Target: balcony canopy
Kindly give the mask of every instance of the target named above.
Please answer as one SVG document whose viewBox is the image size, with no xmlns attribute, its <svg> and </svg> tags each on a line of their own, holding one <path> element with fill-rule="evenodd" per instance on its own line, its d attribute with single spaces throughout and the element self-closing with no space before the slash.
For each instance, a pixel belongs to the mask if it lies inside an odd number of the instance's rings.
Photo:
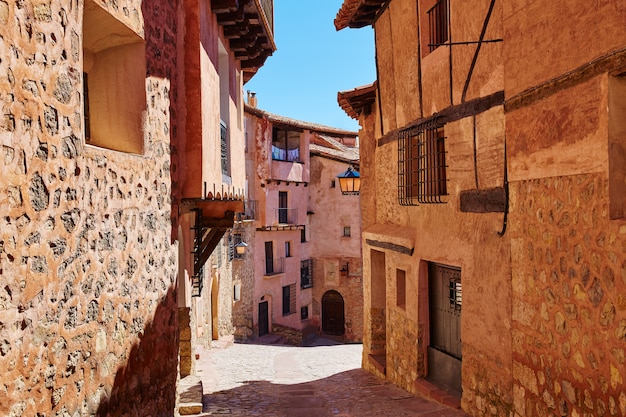
<svg viewBox="0 0 626 417">
<path fill-rule="evenodd" d="M 276 50 L 274 38 L 273 11 L 273 0 L 211 0 L 211 10 L 217 17 L 218 23 L 223 27 L 225 36 L 229 41 L 230 48 L 241 63 L 241 68 L 244 74 L 244 82 L 248 81 L 264 63 L 267 58 Z"/>
</svg>

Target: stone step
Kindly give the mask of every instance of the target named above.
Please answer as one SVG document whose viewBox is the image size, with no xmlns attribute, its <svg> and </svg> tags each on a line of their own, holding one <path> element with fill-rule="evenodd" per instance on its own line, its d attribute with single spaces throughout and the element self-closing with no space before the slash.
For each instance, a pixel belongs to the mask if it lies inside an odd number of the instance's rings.
<svg viewBox="0 0 626 417">
<path fill-rule="evenodd" d="M 202 413 L 203 405 L 202 406 L 203 388 L 201 379 L 196 376 L 188 376 L 181 379 L 179 383 L 178 396 L 179 394 L 179 415 L 194 415 Z"/>
</svg>

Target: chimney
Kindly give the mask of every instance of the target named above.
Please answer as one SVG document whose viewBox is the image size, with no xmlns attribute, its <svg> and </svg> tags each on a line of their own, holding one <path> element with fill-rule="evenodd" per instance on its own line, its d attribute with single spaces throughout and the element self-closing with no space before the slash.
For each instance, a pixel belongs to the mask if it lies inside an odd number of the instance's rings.
<svg viewBox="0 0 626 417">
<path fill-rule="evenodd" d="M 255 108 L 257 107 L 257 102 L 256 93 L 249 90 L 247 90 L 247 97 L 248 105 Z"/>
</svg>

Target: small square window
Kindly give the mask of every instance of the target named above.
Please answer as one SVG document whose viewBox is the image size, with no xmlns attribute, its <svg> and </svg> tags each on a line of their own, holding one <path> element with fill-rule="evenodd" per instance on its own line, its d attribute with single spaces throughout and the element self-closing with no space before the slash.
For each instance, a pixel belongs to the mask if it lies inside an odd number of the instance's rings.
<svg viewBox="0 0 626 417">
<path fill-rule="evenodd" d="M 343 229 L 343 236 L 346 237 L 350 237 L 351 235 L 351 227 L 349 226 L 344 226 Z"/>
<path fill-rule="evenodd" d="M 303 306 L 305 307 L 301 307 L 301 320 L 305 320 L 308 319 L 309 315 L 309 311 L 308 306 Z"/>
<path fill-rule="evenodd" d="M 336 186 L 336 181 L 337 180 L 333 179 L 332 178 L 330 188 L 335 188 Z"/>
</svg>

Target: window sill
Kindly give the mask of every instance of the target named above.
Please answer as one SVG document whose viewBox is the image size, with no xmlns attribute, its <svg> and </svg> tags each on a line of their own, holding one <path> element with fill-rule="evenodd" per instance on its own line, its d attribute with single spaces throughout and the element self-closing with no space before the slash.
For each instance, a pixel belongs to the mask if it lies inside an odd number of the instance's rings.
<svg viewBox="0 0 626 417">
<path fill-rule="evenodd" d="M 264 274 L 264 278 L 268 279 L 272 279 L 278 277 L 284 276 L 285 274 L 285 272 L 275 272 L 271 273 L 266 273 Z"/>
</svg>

